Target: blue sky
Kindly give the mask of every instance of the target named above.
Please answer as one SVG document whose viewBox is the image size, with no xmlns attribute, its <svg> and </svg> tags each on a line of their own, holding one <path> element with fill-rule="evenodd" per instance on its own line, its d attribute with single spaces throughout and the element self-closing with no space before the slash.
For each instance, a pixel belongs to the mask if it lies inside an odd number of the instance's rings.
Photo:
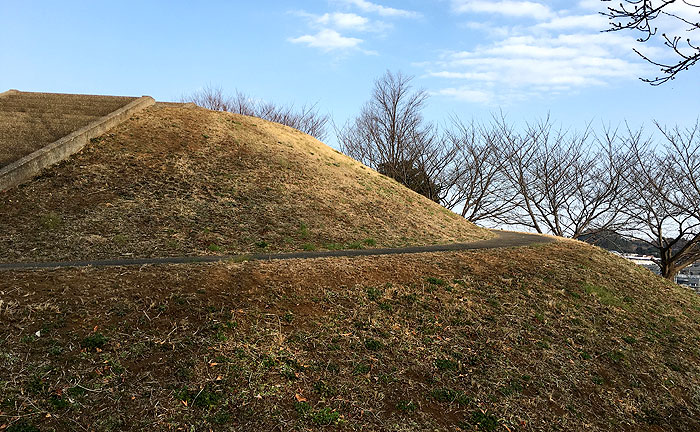
<svg viewBox="0 0 700 432">
<path fill-rule="evenodd" d="M 607 20 L 597 14 L 607 4 L 597 0 L 491 0 L 410 0 L 228 1 L 19 2 L 0 0 L 0 89 L 131 95 L 148 94 L 162 101 L 178 100 L 181 96 L 210 84 L 231 92 L 239 90 L 257 98 L 285 103 L 317 103 L 320 110 L 329 112 L 339 124 L 357 112 L 370 93 L 373 80 L 387 70 L 400 71 L 416 77 L 414 83 L 432 94 L 426 116 L 437 121 L 454 114 L 467 119 L 484 119 L 501 109 L 514 121 L 532 121 L 549 113 L 565 127 L 582 127 L 588 122 L 647 124 L 656 119 L 664 123 L 685 125 L 696 121 L 700 104 L 700 66 L 679 76 L 676 80 L 657 88 L 641 82 L 639 76 L 653 77 L 656 71 L 631 51 L 638 44 L 633 33 L 601 33 Z M 646 52 L 663 60 L 665 51 L 654 45 L 640 45 Z"/>
</svg>

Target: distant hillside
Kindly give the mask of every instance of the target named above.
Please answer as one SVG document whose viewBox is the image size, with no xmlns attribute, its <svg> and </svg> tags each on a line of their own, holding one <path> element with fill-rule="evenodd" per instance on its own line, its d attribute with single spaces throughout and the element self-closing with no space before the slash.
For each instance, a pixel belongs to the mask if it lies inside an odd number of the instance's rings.
<svg viewBox="0 0 700 432">
<path fill-rule="evenodd" d="M 211 111 L 183 104 L 158 104 L 137 115 L 95 141 L 78 154 L 50 169 L 29 183 L 0 195 L 0 260 L 58 260 L 132 256 L 137 257 L 416 245 L 469 241 L 490 236 L 488 232 L 308 136 L 290 128 L 251 117 Z"/>
<path fill-rule="evenodd" d="M 607 250 L 630 254 L 654 256 L 658 256 L 658 250 L 647 243 L 643 241 L 626 237 L 611 231 L 606 231 L 592 235 L 583 234 L 580 238 L 580 240 Z M 683 248 L 687 244 L 685 240 L 680 240 L 674 248 L 675 250 Z"/>
<path fill-rule="evenodd" d="M 644 255 L 655 255 L 659 252 L 647 243 L 642 241 L 626 237 L 611 231 L 605 231 L 594 234 L 585 234 L 580 237 L 581 241 L 597 246 L 610 251 L 615 251 L 624 253 Z"/>
</svg>

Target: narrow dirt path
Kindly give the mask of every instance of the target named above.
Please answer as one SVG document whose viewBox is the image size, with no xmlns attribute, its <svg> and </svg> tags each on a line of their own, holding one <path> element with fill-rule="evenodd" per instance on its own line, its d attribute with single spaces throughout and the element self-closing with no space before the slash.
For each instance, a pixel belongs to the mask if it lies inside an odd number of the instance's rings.
<svg viewBox="0 0 700 432">
<path fill-rule="evenodd" d="M 0 263 L 0 270 L 46 269 L 72 267 L 109 267 L 172 264 L 210 263 L 225 261 L 261 261 L 322 258 L 329 257 L 349 257 L 372 256 L 459 251 L 502 248 L 527 246 L 550 243 L 557 240 L 551 237 L 533 234 L 505 231 L 494 231 L 495 237 L 474 242 L 442 245 L 419 246 L 400 248 L 376 248 L 370 249 L 297 252 L 269 254 L 249 254 L 218 256 L 194 256 L 151 258 L 116 259 L 83 261 L 43 262 L 28 262 Z"/>
</svg>

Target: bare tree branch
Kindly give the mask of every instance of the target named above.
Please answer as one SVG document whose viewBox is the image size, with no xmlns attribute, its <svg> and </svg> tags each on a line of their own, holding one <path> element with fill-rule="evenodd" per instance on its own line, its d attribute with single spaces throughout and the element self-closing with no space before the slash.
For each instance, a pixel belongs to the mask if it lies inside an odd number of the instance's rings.
<svg viewBox="0 0 700 432">
<path fill-rule="evenodd" d="M 684 26 L 686 34 L 700 29 L 700 4 L 695 0 L 623 0 L 616 6 L 610 6 L 602 14 L 610 19 L 610 28 L 605 31 L 632 31 L 641 33 L 638 42 L 647 42 L 658 36 L 658 29 L 655 24 L 663 20 L 673 21 Z M 633 50 L 646 61 L 660 68 L 662 75 L 652 79 L 642 78 L 643 81 L 655 85 L 660 85 L 674 79 L 681 72 L 687 70 L 700 60 L 700 45 L 694 43 L 690 37 L 683 37 L 679 35 L 671 35 L 666 32 L 661 32 L 662 43 L 673 53 L 676 62 L 665 62 L 652 59 L 636 49 Z M 612 0 L 601 0 L 607 2 Z"/>
</svg>

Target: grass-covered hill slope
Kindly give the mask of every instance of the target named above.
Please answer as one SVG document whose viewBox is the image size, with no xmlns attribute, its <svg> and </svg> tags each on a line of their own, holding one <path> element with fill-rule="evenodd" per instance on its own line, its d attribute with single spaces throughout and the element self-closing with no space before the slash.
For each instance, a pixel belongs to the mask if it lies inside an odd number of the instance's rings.
<svg viewBox="0 0 700 432">
<path fill-rule="evenodd" d="M 604 251 L 580 243 L 563 241 L 535 247 L 473 252 L 422 254 L 403 256 L 123 268 L 1 273 L 0 283 L 0 424 L 45 430 L 377 430 L 410 431 L 444 430 L 517 431 L 700 431 L 700 297 Z"/>
<path fill-rule="evenodd" d="M 14 92 L 0 96 L 0 167 L 7 165 L 73 132 L 135 100 L 135 98 L 125 97 L 25 92 Z"/>
<path fill-rule="evenodd" d="M 384 177 L 301 132 L 259 119 L 176 104 L 158 104 L 138 114 L 89 145 L 82 152 L 49 169 L 31 182 L 0 195 L 0 260 L 81 259 L 123 256 L 153 256 L 325 249 L 432 244 L 474 240 L 490 234 L 388 178 Z"/>
</svg>

